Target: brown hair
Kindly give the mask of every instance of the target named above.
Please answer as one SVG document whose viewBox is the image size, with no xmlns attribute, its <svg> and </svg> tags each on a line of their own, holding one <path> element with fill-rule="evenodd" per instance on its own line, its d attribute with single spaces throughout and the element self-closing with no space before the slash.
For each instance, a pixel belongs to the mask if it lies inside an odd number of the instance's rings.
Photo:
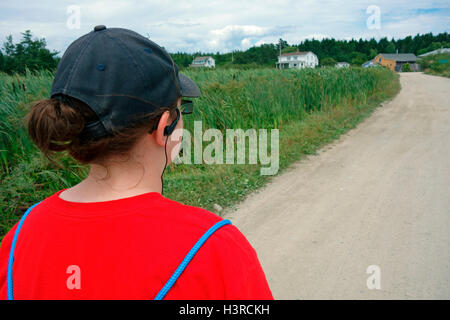
<svg viewBox="0 0 450 320">
<path fill-rule="evenodd" d="M 67 97 L 73 103 L 69 104 L 66 99 L 58 99 L 54 98 L 42 100 L 35 102 L 25 119 L 28 129 L 28 134 L 37 146 L 51 162 L 55 163 L 51 157 L 51 153 L 67 150 L 69 154 L 81 164 L 96 163 L 101 163 L 113 156 L 120 155 L 127 155 L 130 151 L 144 134 L 153 132 L 157 128 L 161 115 L 166 111 L 170 111 L 171 118 L 175 117 L 176 102 L 172 107 L 163 107 L 154 112 L 141 115 L 133 126 L 124 130 L 114 130 L 112 135 L 96 140 L 85 141 L 80 138 L 80 134 L 84 128 L 86 122 L 98 120 L 98 116 L 88 105 L 81 101 L 71 97 Z"/>
</svg>

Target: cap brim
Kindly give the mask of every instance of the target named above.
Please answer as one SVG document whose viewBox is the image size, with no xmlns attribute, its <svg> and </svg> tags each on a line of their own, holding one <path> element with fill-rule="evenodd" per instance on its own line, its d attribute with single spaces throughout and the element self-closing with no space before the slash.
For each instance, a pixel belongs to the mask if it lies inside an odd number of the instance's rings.
<svg viewBox="0 0 450 320">
<path fill-rule="evenodd" d="M 197 86 L 195 82 L 186 76 L 180 73 L 178 75 L 180 81 L 181 89 L 181 93 L 183 97 L 193 97 L 191 98 L 199 97 L 201 94 L 199 87 Z"/>
</svg>

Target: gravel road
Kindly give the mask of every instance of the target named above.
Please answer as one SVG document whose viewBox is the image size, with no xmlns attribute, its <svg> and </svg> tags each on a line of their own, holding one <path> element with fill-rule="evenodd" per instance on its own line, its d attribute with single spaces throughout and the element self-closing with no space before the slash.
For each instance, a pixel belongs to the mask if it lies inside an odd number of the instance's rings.
<svg viewBox="0 0 450 320">
<path fill-rule="evenodd" d="M 322 148 L 316 155 L 308 156 L 275 178 L 264 188 L 250 196 L 237 207 L 237 211 L 229 210 L 224 215 L 242 231 L 257 252 L 275 299 L 450 299 L 450 79 L 418 73 L 403 73 L 400 78 L 402 89 L 394 99 L 379 108 L 365 121 L 333 143 Z M 377 278 L 380 288 L 368 289 L 367 280 Z M 369 274 L 367 268 L 372 266 L 377 272 Z"/>
</svg>

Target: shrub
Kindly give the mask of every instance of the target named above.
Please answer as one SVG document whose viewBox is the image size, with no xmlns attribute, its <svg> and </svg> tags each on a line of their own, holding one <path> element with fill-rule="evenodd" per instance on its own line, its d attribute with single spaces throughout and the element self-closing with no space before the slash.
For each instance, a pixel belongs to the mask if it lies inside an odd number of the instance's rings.
<svg viewBox="0 0 450 320">
<path fill-rule="evenodd" d="M 405 63 L 404 65 L 403 63 L 402 70 L 404 72 L 410 72 L 411 70 L 409 63 Z"/>
</svg>

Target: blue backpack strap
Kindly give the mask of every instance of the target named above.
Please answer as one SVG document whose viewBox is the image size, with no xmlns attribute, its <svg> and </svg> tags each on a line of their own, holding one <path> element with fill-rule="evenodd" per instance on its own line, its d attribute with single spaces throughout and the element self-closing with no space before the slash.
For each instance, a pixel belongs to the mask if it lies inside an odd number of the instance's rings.
<svg viewBox="0 0 450 320">
<path fill-rule="evenodd" d="M 218 222 L 209 229 L 205 233 L 190 250 L 178 267 L 164 286 L 156 296 L 153 300 L 162 300 L 174 284 L 186 267 L 191 260 L 200 248 L 211 235 L 217 230 L 224 225 L 231 224 L 231 220 L 225 219 Z"/>
<path fill-rule="evenodd" d="M 39 204 L 41 201 L 37 203 L 28 208 L 28 209 L 24 214 L 18 224 L 11 244 L 7 271 L 7 296 L 8 300 L 14 300 L 13 289 L 13 271 L 14 253 L 17 240 L 20 230 L 27 216 L 35 206 Z"/>
</svg>

